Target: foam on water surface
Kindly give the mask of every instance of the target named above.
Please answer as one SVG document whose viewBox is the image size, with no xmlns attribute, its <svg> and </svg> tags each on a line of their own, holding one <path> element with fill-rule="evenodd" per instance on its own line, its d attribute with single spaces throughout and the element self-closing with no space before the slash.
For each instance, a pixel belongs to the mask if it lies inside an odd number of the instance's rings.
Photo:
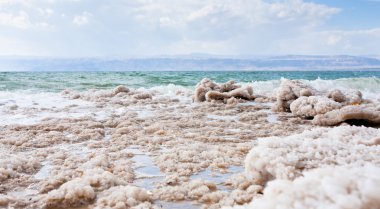
<svg viewBox="0 0 380 209">
<path fill-rule="evenodd" d="M 55 117 L 56 118 L 77 118 L 86 116 L 92 114 L 88 111 L 95 108 L 94 104 L 85 101 L 77 100 L 70 100 L 62 97 L 56 93 L 38 93 L 16 92 L 0 92 L 0 103 L 2 104 L 0 107 L 0 126 L 14 124 L 33 124 L 39 122 L 45 118 Z"/>
<path fill-rule="evenodd" d="M 98 108 L 95 103 L 78 99 L 74 100 L 62 97 L 59 93 L 48 93 L 44 92 L 38 93 L 25 91 L 15 92 L 0 92 L 0 126 L 16 124 L 23 125 L 30 125 L 38 123 L 49 118 L 76 118 L 91 117 L 97 120 L 102 120 L 107 118 L 111 115 L 123 115 L 128 109 L 124 107 L 114 108 Z"/>
</svg>

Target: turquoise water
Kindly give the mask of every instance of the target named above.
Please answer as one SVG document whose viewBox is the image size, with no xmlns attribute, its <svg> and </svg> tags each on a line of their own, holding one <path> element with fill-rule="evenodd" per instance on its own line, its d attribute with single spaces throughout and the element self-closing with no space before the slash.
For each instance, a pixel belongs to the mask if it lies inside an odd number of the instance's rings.
<svg viewBox="0 0 380 209">
<path fill-rule="evenodd" d="M 58 92 L 68 88 L 77 90 L 94 89 L 107 89 L 112 88 L 118 85 L 124 85 L 135 88 L 140 87 L 150 88 L 156 86 L 164 86 L 170 84 L 187 87 L 192 87 L 203 78 L 207 77 L 218 82 L 225 82 L 229 80 L 233 80 L 240 82 L 248 83 L 258 81 L 263 81 L 278 80 L 282 78 L 312 80 L 320 79 L 325 80 L 333 80 L 345 78 L 357 79 L 362 78 L 372 78 L 371 82 L 374 82 L 380 86 L 380 72 L 360 71 L 337 72 L 315 71 L 292 71 L 266 72 L 261 72 L 6 72 L 0 73 L 0 91 L 30 90 L 37 91 Z"/>
</svg>

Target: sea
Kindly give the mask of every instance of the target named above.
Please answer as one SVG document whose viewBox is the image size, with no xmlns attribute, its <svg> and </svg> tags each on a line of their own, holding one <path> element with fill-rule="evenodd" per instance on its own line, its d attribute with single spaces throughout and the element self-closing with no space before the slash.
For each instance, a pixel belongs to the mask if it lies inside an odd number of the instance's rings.
<svg viewBox="0 0 380 209">
<path fill-rule="evenodd" d="M 351 90 L 359 90 L 363 93 L 363 97 L 368 99 L 377 100 L 380 98 L 380 71 L 277 71 L 262 71 L 248 72 L 244 71 L 228 72 L 181 72 L 170 71 L 166 72 L 0 72 L 0 125 L 23 124 L 37 123 L 46 117 L 78 117 L 85 116 L 92 113 L 88 107 L 88 103 L 84 101 L 72 100 L 62 97 L 61 92 L 67 89 L 82 92 L 94 89 L 97 90 L 103 90 L 112 89 L 119 85 L 123 85 L 127 87 L 144 91 L 154 91 L 157 97 L 164 96 L 175 97 L 178 91 L 186 92 L 187 98 L 183 99 L 185 105 L 191 105 L 191 96 L 197 83 L 204 78 L 208 78 L 218 83 L 222 83 L 231 80 L 235 81 L 243 86 L 247 85 L 252 86 L 255 93 L 269 96 L 273 95 L 280 84 L 282 79 L 296 79 L 310 85 L 319 90 L 326 91 L 334 89 Z M 75 113 L 59 115 L 42 110 L 52 108 L 64 108 L 73 105 L 80 107 Z"/>
<path fill-rule="evenodd" d="M 340 86 L 350 88 L 355 88 L 366 91 L 375 92 L 380 88 L 380 71 L 277 71 L 260 71 L 248 72 L 244 71 L 226 72 L 182 72 L 168 71 L 166 72 L 0 72 L 0 91 L 19 91 L 42 92 L 59 92 L 65 89 L 83 90 L 94 89 L 111 89 L 118 85 L 123 85 L 134 88 L 151 88 L 160 86 L 163 87 L 173 85 L 191 89 L 203 78 L 208 78 L 219 83 L 234 80 L 238 83 L 252 84 L 253 85 L 268 84 L 272 83 L 275 88 L 282 78 L 303 80 L 326 88 L 331 87 Z"/>
</svg>

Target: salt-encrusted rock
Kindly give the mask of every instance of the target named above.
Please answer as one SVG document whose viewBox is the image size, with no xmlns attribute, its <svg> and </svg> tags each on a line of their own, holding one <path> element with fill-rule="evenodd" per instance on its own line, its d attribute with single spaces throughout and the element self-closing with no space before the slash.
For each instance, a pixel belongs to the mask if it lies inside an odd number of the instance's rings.
<svg viewBox="0 0 380 209">
<path fill-rule="evenodd" d="M 329 97 L 327 98 L 330 98 L 335 101 L 341 103 L 346 101 L 346 97 L 340 90 L 336 89 L 337 90 L 333 90 L 329 92 L 328 92 L 327 96 Z"/>
<path fill-rule="evenodd" d="M 46 208 L 65 208 L 81 206 L 83 204 L 87 204 L 95 199 L 96 195 L 94 190 L 87 181 L 83 181 L 78 178 L 65 183 L 57 190 L 53 190 L 47 194 L 44 200 L 43 207 Z"/>
<path fill-rule="evenodd" d="M 202 102 L 206 101 L 206 95 L 207 91 L 206 88 L 202 87 L 204 86 L 200 86 L 196 88 L 195 91 L 194 96 L 193 98 L 194 102 Z"/>
<path fill-rule="evenodd" d="M 223 101 L 232 98 L 238 98 L 248 100 L 254 99 L 252 87 L 241 87 L 241 88 L 235 89 L 229 92 L 210 91 L 206 93 L 206 101 L 219 100 Z"/>
<path fill-rule="evenodd" d="M 304 171 L 329 165 L 349 165 L 358 166 L 367 163 L 372 163 L 380 167 L 380 146 L 365 146 L 364 143 L 380 136 L 380 129 L 361 127 L 341 126 L 332 128 L 318 128 L 298 134 L 286 137 L 273 137 L 258 139 L 257 145 L 252 148 L 245 161 L 245 167 L 247 175 L 254 179 L 257 184 L 263 185 L 270 180 L 277 179 L 287 179 L 291 180 L 301 175 Z"/>
<path fill-rule="evenodd" d="M 147 99 L 152 99 L 152 94 L 151 94 L 147 92 L 143 93 L 140 93 L 133 96 L 133 98 L 140 100 Z"/>
<path fill-rule="evenodd" d="M 342 92 L 341 90 L 336 89 L 329 92 L 328 91 L 327 97 L 330 98 L 335 101 L 341 103 L 345 105 L 354 105 L 361 104 L 363 101 L 362 94 L 360 91 L 356 90 L 346 90 Z"/>
<path fill-rule="evenodd" d="M 332 126 L 337 125 L 343 122 L 353 120 L 359 121 L 363 121 L 363 122 L 375 125 L 380 125 L 380 111 L 376 106 L 372 105 L 361 105 L 359 106 L 346 106 L 340 109 L 331 111 L 326 113 L 322 115 L 317 115 L 313 120 L 313 124 L 317 125 L 326 126 Z"/>
<path fill-rule="evenodd" d="M 225 83 L 221 84 L 218 86 L 217 86 L 216 90 L 219 90 L 221 92 L 228 92 L 232 91 L 241 87 L 241 86 L 234 83 L 236 82 L 232 80 L 230 81 L 229 81 Z"/>
<path fill-rule="evenodd" d="M 199 180 L 192 180 L 194 181 L 186 182 L 179 186 L 176 185 L 168 187 L 159 187 L 158 189 L 154 190 L 155 193 L 160 199 L 168 201 L 179 201 L 187 199 L 188 200 L 199 200 L 203 198 L 205 196 L 210 194 L 214 192 L 216 192 L 216 185 L 213 183 L 203 181 Z"/>
<path fill-rule="evenodd" d="M 208 91 L 213 91 L 222 93 L 223 92 L 219 91 L 221 89 L 220 86 L 209 79 L 208 78 L 204 78 L 196 85 L 195 90 L 195 92 L 193 97 L 193 101 L 196 102 L 201 102 L 206 101 L 206 93 L 210 92 Z"/>
<path fill-rule="evenodd" d="M 318 114 L 323 114 L 330 111 L 341 108 L 342 106 L 341 104 L 330 99 L 326 97 L 318 96 L 312 96 L 308 97 L 302 96 L 297 99 L 293 102 L 291 103 L 290 108 L 291 112 L 295 115 L 302 117 L 313 117 Z"/>
<path fill-rule="evenodd" d="M 90 169 L 85 172 L 82 177 L 71 180 L 63 184 L 58 188 L 50 191 L 46 195 L 41 201 L 41 205 L 45 208 L 62 208 L 75 207 L 88 204 L 93 201 L 96 197 L 96 193 L 100 192 L 112 187 L 119 185 L 125 184 L 125 182 L 119 180 L 116 176 L 109 172 L 102 169 Z"/>
<path fill-rule="evenodd" d="M 351 90 L 353 91 L 347 91 L 343 93 L 345 93 L 346 101 L 345 100 L 346 105 L 356 105 L 361 104 L 363 100 L 362 97 L 362 93 L 360 91 L 356 90 Z"/>
<path fill-rule="evenodd" d="M 238 85 L 233 81 L 229 81 L 223 84 L 217 84 L 210 80 L 206 78 L 204 78 L 197 84 L 193 98 L 193 102 L 201 102 L 208 101 L 208 102 L 216 100 L 227 102 L 227 100 L 233 97 L 242 99 L 249 100 L 255 99 L 252 87 L 242 87 Z"/>
<path fill-rule="evenodd" d="M 114 90 L 113 88 L 113 94 L 116 95 L 119 93 L 124 92 L 124 93 L 128 93 L 130 91 L 129 88 L 126 87 L 122 85 L 117 86 Z"/>
<path fill-rule="evenodd" d="M 253 199 L 251 203 L 243 206 L 237 206 L 233 209 L 255 208 L 266 209 L 285 209 L 304 208 L 323 209 L 327 208 L 346 209 L 376 209 L 380 207 L 380 174 L 380 167 L 369 164 L 357 167 L 344 167 L 344 166 L 320 168 L 305 172 L 302 177 L 297 178 L 293 181 L 285 180 L 276 180 L 269 182 L 264 191 L 263 196 Z"/>
<path fill-rule="evenodd" d="M 211 102 L 209 101 L 216 100 L 222 100 L 230 98 L 230 97 L 227 93 L 223 93 L 216 91 L 210 91 L 206 93 L 206 101 Z"/>
<path fill-rule="evenodd" d="M 113 187 L 99 194 L 98 201 L 97 199 L 95 209 L 110 208 L 127 208 L 136 207 L 147 208 L 151 208 L 150 202 L 152 198 L 150 194 L 148 194 L 146 190 L 133 186 L 116 186 L 118 187 Z M 144 207 L 144 203 L 148 203 L 148 207 Z"/>
<path fill-rule="evenodd" d="M 251 100 L 255 98 L 253 94 L 253 90 L 252 87 L 248 86 L 247 87 L 243 87 L 235 89 L 229 92 L 228 93 L 229 97 L 239 98 L 247 100 Z"/>
<path fill-rule="evenodd" d="M 290 111 L 290 104 L 296 99 L 302 96 L 310 96 L 315 95 L 317 94 L 317 90 L 316 90 L 310 86 L 305 84 L 300 81 L 294 80 L 283 79 L 277 92 L 276 98 L 276 102 L 272 108 L 274 111 L 283 112 Z"/>
</svg>

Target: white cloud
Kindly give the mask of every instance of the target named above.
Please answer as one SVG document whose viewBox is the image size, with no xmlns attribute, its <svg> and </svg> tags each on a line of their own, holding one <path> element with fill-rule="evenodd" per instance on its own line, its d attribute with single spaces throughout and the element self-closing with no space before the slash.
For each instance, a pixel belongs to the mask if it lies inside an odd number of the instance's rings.
<svg viewBox="0 0 380 209">
<path fill-rule="evenodd" d="M 107 1 L 94 0 L 0 0 L 0 28 L 3 36 L 8 36 L 19 40 L 27 45 L 37 46 L 54 56 L 64 55 L 89 56 L 180 54 L 197 52 L 219 54 L 308 54 L 353 53 L 380 53 L 380 49 L 376 49 L 370 43 L 379 43 L 380 39 L 377 29 L 360 31 L 327 31 L 325 25 L 334 15 L 340 12 L 346 12 L 340 9 L 317 3 L 312 3 L 316 0 L 161 0 L 116 0 L 111 3 Z M 14 28 L 23 29 L 23 32 L 18 32 Z M 32 50 L 28 53 L 34 54 L 37 50 Z M 6 53 L 4 49 L 0 49 L 0 53 Z M 85 27 L 73 27 L 73 25 Z"/>
<path fill-rule="evenodd" d="M 26 29 L 28 28 L 32 25 L 30 21 L 29 16 L 25 11 L 21 10 L 16 13 L 3 13 L 5 12 L 0 13 L 0 24 L 2 25 L 9 26 L 22 29 Z"/>
<path fill-rule="evenodd" d="M 44 17 L 50 17 L 54 14 L 54 10 L 50 8 L 39 8 L 37 9 L 40 15 Z"/>
<path fill-rule="evenodd" d="M 73 19 L 73 23 L 76 25 L 80 26 L 88 24 L 90 19 L 92 16 L 92 14 L 88 12 L 84 11 L 81 15 L 75 15 Z"/>
<path fill-rule="evenodd" d="M 341 41 L 342 37 L 338 35 L 331 35 L 328 37 L 327 44 L 331 46 L 335 45 Z"/>
</svg>

